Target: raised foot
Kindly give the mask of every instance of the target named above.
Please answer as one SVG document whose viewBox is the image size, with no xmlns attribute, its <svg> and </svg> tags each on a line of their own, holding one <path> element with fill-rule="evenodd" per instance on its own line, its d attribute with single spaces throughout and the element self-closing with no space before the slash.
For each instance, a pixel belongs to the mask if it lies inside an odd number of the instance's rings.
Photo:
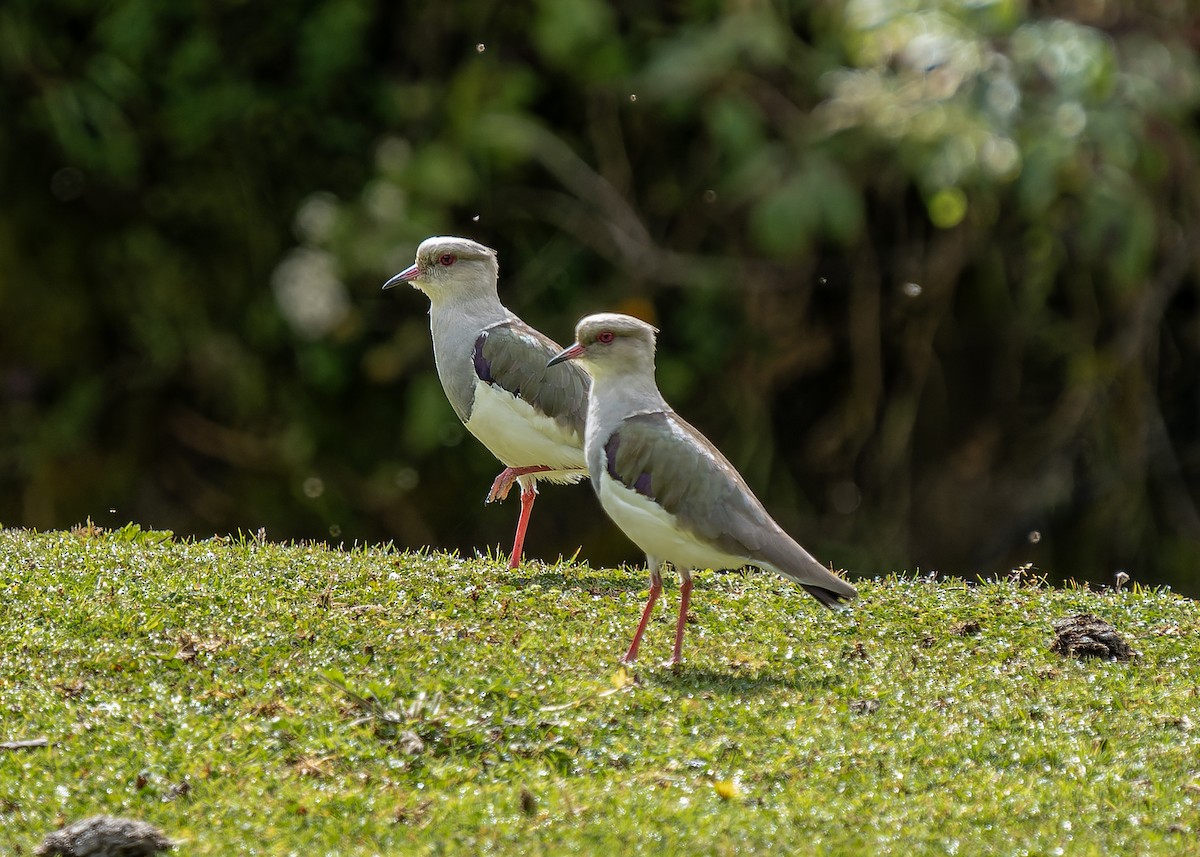
<svg viewBox="0 0 1200 857">
<path fill-rule="evenodd" d="M 495 479 L 490 489 L 485 502 L 490 503 L 506 498 L 517 478 L 517 474 L 514 468 L 505 468 Z"/>
<path fill-rule="evenodd" d="M 543 465 L 536 466 L 510 467 L 505 468 L 495 479 L 490 489 L 485 502 L 490 503 L 506 499 L 512 487 L 520 477 L 532 473 L 550 471 L 551 467 Z"/>
</svg>

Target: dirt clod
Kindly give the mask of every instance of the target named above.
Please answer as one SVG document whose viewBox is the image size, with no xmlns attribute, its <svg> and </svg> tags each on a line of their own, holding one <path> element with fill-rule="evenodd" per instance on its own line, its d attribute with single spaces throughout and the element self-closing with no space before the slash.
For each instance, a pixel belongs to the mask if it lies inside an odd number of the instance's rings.
<svg viewBox="0 0 1200 857">
<path fill-rule="evenodd" d="M 849 707 L 851 712 L 857 714 L 871 714 L 878 710 L 882 703 L 877 699 L 859 699 L 851 701 Z"/>
<path fill-rule="evenodd" d="M 1080 614 L 1053 623 L 1056 636 L 1050 650 L 1061 655 L 1083 659 L 1095 657 L 1127 662 L 1137 654 L 1112 625 L 1091 614 Z"/>
<path fill-rule="evenodd" d="M 152 857 L 159 852 L 174 849 L 174 843 L 155 827 L 140 820 L 107 816 L 94 816 L 71 824 L 46 836 L 34 853 L 40 857 Z"/>
<path fill-rule="evenodd" d="M 522 812 L 527 816 L 532 816 L 536 814 L 537 810 L 537 801 L 535 797 L 528 787 L 523 785 L 520 792 L 520 804 Z"/>
</svg>

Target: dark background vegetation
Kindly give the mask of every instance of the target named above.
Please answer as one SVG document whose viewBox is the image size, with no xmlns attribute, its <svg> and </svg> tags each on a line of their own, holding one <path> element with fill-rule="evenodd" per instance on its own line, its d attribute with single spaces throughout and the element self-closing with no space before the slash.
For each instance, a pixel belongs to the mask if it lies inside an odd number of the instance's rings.
<svg viewBox="0 0 1200 857">
<path fill-rule="evenodd" d="M 1183 0 L 694 2 L 220 2 L 10 0 L 0 17 L 0 522 L 43 528 L 130 521 L 200 535 L 266 528 L 268 536 L 464 548 L 508 543 L 517 509 L 481 505 L 498 464 L 458 426 L 434 376 L 423 295 L 378 290 L 428 234 L 466 234 L 500 250 L 503 300 L 561 343 L 583 313 L 620 308 L 660 326 L 660 382 L 669 400 L 727 452 L 783 524 L 822 557 L 865 575 L 904 569 L 975 575 L 1030 563 L 1053 576 L 1108 583 L 1115 571 L 1200 593 L 1200 315 L 1200 147 L 1198 141 L 1200 14 Z M 603 518 L 589 489 L 548 487 L 534 516 L 528 554 L 638 561 L 636 550 Z"/>
</svg>

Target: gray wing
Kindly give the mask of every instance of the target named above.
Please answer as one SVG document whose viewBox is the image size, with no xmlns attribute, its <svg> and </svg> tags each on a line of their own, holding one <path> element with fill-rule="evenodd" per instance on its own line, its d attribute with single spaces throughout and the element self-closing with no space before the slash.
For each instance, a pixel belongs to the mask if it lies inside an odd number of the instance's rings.
<svg viewBox="0 0 1200 857">
<path fill-rule="evenodd" d="M 510 320 L 486 328 L 474 342 L 473 365 L 477 377 L 484 382 L 496 385 L 523 399 L 545 414 L 583 437 L 590 379 L 581 367 L 570 361 L 547 367 L 546 362 L 561 350 L 555 342 L 520 320 Z"/>
<path fill-rule="evenodd" d="M 624 420 L 606 441 L 604 464 L 610 477 L 654 500 L 694 534 L 715 544 L 722 552 L 768 563 L 798 582 L 827 607 L 852 599 L 857 594 L 851 585 L 831 573 L 780 528 L 729 461 L 702 434 L 672 411 L 636 415 Z"/>
</svg>

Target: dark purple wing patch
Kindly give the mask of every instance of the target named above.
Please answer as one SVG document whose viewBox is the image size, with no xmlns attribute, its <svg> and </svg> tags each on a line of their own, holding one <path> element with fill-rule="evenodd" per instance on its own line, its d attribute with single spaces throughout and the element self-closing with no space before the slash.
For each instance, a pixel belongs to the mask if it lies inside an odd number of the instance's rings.
<svg viewBox="0 0 1200 857">
<path fill-rule="evenodd" d="M 620 445 L 620 437 L 618 432 L 614 432 L 606 444 L 605 448 L 607 471 L 613 479 L 624 484 L 638 493 L 649 498 L 654 499 L 651 482 L 651 473 L 643 472 L 630 484 L 624 481 L 620 475 L 617 464 L 617 455 Z"/>
<path fill-rule="evenodd" d="M 616 457 L 620 443 L 619 434 L 614 432 L 608 441 L 605 446 L 605 451 L 607 466 L 607 473 L 615 480 L 620 481 L 620 477 L 616 463 Z"/>
<path fill-rule="evenodd" d="M 483 348 L 487 335 L 485 331 L 476 339 L 473 352 L 473 364 L 477 377 L 484 382 L 489 384 L 493 383 L 493 378 L 489 361 L 484 357 Z"/>
</svg>

